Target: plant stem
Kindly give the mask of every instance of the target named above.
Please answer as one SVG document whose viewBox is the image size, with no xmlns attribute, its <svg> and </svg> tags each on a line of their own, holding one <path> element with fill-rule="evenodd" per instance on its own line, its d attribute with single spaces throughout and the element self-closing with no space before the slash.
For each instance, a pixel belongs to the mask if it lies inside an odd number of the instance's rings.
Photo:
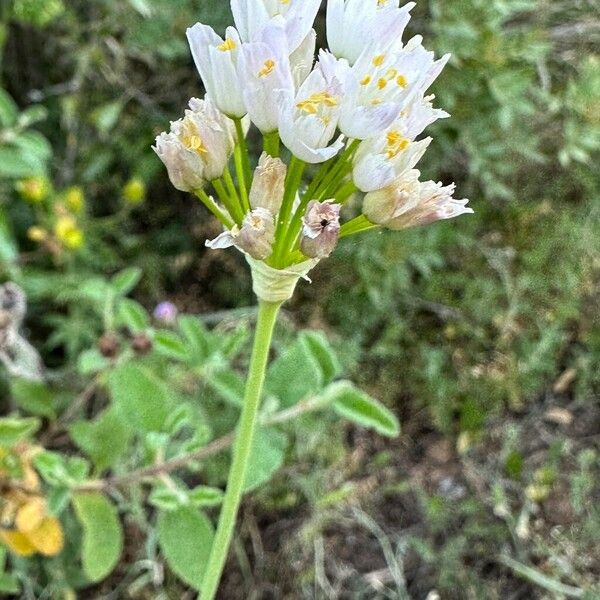
<svg viewBox="0 0 600 600">
<path fill-rule="evenodd" d="M 252 447 L 260 402 L 274 327 L 281 304 L 260 301 L 253 348 L 242 411 L 233 451 L 233 457 L 218 525 L 202 584 L 200 599 L 205 600 L 213 600 L 217 591 L 228 552 L 244 487 L 249 459 Z"/>
<path fill-rule="evenodd" d="M 249 188 L 252 178 L 248 148 L 242 124 L 242 119 L 236 117 L 234 120 L 237 138 L 236 148 L 238 149 L 238 154 L 241 165 L 241 172 L 243 176 L 238 183 L 241 189 L 242 183 L 246 190 Z M 237 167 L 237 157 L 236 159 L 236 169 Z M 238 177 L 240 177 L 240 173 L 238 173 Z"/>
<path fill-rule="evenodd" d="M 380 225 L 375 224 L 371 222 L 363 215 L 359 215 L 359 216 L 347 222 L 341 227 L 340 234 L 340 239 L 345 237 L 380 227 Z"/>
<path fill-rule="evenodd" d="M 274 158 L 279 157 L 280 153 L 280 139 L 279 134 L 277 131 L 263 135 L 263 150 L 269 155 Z"/>
<path fill-rule="evenodd" d="M 244 213 L 242 208 L 235 198 L 231 198 L 226 190 L 222 180 L 216 179 L 211 182 L 221 201 L 235 221 L 240 226 L 244 217 Z"/>
<path fill-rule="evenodd" d="M 234 223 L 230 216 L 221 210 L 212 197 L 209 196 L 204 190 L 199 189 L 194 192 L 195 194 L 209 210 L 223 225 L 229 229 L 233 227 Z"/>
<path fill-rule="evenodd" d="M 276 268 L 280 267 L 283 256 L 286 251 L 285 242 L 287 238 L 287 230 L 290 225 L 290 219 L 296 194 L 299 188 L 306 165 L 305 162 L 293 156 L 290 163 L 286 179 L 284 197 L 277 224 L 275 245 L 273 253 L 273 264 Z"/>
</svg>

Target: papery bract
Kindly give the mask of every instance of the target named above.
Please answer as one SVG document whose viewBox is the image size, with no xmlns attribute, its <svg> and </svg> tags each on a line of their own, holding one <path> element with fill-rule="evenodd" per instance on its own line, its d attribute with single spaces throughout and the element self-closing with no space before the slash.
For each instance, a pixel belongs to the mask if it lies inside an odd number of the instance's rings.
<svg viewBox="0 0 600 600">
<path fill-rule="evenodd" d="M 281 159 L 272 157 L 265 153 L 263 153 L 260 158 L 254 176 L 249 196 L 250 205 L 253 209 L 262 208 L 269 210 L 273 215 L 277 214 L 283 201 L 285 181 L 287 168 Z"/>
</svg>

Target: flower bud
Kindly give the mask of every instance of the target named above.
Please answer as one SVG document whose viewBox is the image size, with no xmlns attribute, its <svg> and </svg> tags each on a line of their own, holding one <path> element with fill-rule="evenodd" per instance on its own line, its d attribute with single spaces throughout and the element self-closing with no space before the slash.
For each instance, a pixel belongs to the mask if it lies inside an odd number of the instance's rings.
<svg viewBox="0 0 600 600">
<path fill-rule="evenodd" d="M 192 191 L 202 188 L 205 181 L 216 179 L 222 175 L 234 147 L 235 131 L 233 122 L 220 112 L 209 99 L 201 100 L 193 98 L 189 102 L 190 109 L 185 111 L 184 118 L 172 123 L 170 132 L 161 134 L 157 137 L 154 149 L 167 168 L 171 181 L 176 188 L 182 191 Z"/>
<path fill-rule="evenodd" d="M 257 260 L 263 260 L 269 257 L 272 253 L 272 249 L 275 238 L 275 225 L 273 215 L 269 210 L 262 208 L 257 208 L 246 215 L 239 233 L 235 239 L 235 245 Z"/>
<path fill-rule="evenodd" d="M 363 213 L 372 223 L 389 227 L 393 220 L 405 211 L 408 210 L 414 206 L 419 195 L 419 180 L 420 172 L 416 170 L 411 170 L 400 179 L 392 185 L 366 194 L 363 205 Z"/>
<path fill-rule="evenodd" d="M 423 183 L 418 180 L 420 173 L 414 170 L 409 172 L 391 186 L 366 195 L 363 207 L 363 213 L 371 222 L 381 225 L 393 230 L 398 230 L 425 225 L 441 220 L 453 218 L 465 213 L 473 213 L 473 210 L 467 207 L 468 200 L 457 200 L 452 197 L 455 189 L 455 185 L 444 186 L 440 183 L 429 181 Z"/>
<path fill-rule="evenodd" d="M 283 201 L 285 182 L 287 167 L 279 158 L 274 158 L 263 152 L 259 160 L 254 176 L 249 196 L 250 204 L 253 209 L 261 208 L 269 210 L 273 216 L 278 213 Z"/>
<path fill-rule="evenodd" d="M 27 237 L 32 241 L 40 243 L 46 240 L 48 236 L 48 232 L 43 228 L 39 226 L 31 226 L 27 232 Z"/>
<path fill-rule="evenodd" d="M 138 206 L 144 202 L 146 195 L 146 187 L 144 181 L 139 178 L 135 177 L 129 180 L 123 187 L 122 192 L 123 200 L 131 206 Z"/>
<path fill-rule="evenodd" d="M 339 213 L 341 208 L 339 204 L 335 204 L 330 201 L 320 202 L 313 200 L 308 205 L 304 219 L 304 225 L 300 242 L 300 248 L 303 254 L 310 258 L 324 258 L 329 256 L 336 246 L 338 242 L 340 231 Z"/>
<path fill-rule="evenodd" d="M 98 341 L 98 348 L 101 354 L 106 358 L 114 358 L 119 354 L 120 343 L 119 339 L 115 334 L 111 332 L 107 332 L 101 336 L 101 337 Z"/>
<path fill-rule="evenodd" d="M 145 355 L 152 351 L 153 347 L 153 343 L 151 339 L 145 334 L 141 333 L 133 336 L 131 340 L 131 347 L 135 354 L 139 356 Z"/>
</svg>

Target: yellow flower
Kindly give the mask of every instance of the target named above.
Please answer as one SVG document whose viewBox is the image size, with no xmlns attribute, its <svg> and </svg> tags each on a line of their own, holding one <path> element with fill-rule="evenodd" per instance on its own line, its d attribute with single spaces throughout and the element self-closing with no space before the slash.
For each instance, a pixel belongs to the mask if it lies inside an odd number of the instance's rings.
<svg viewBox="0 0 600 600">
<path fill-rule="evenodd" d="M 48 232 L 40 226 L 33 226 L 28 229 L 27 233 L 27 237 L 32 241 L 37 242 L 43 242 L 48 236 Z"/>
<path fill-rule="evenodd" d="M 18 181 L 16 185 L 16 189 L 24 200 L 36 204 L 43 202 L 48 196 L 50 192 L 50 182 L 44 177 L 33 177 L 24 180 Z"/>
<path fill-rule="evenodd" d="M 70 216 L 60 216 L 57 220 L 54 229 L 54 233 L 58 241 L 65 247 L 74 251 L 83 245 L 84 238 L 83 233 L 78 226 L 76 221 Z"/>
<path fill-rule="evenodd" d="M 64 191 L 64 200 L 69 210 L 74 213 L 77 214 L 81 213 L 85 204 L 85 197 L 84 192 L 82 188 L 78 186 L 73 186 Z"/>
<path fill-rule="evenodd" d="M 127 182 L 123 188 L 122 192 L 125 202 L 133 206 L 136 206 L 140 204 L 145 200 L 146 192 L 146 187 L 144 182 L 140 178 L 134 177 Z"/>
</svg>

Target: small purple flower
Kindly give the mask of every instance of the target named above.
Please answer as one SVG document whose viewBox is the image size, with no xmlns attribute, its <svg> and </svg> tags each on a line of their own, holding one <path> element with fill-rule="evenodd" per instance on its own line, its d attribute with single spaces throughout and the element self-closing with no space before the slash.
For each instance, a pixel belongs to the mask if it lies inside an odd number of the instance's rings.
<svg viewBox="0 0 600 600">
<path fill-rule="evenodd" d="M 178 314 L 178 310 L 176 306 L 172 303 L 168 301 L 163 301 L 158 304 L 155 308 L 153 314 L 154 318 L 159 322 L 165 325 L 172 325 L 176 322 Z"/>
</svg>

